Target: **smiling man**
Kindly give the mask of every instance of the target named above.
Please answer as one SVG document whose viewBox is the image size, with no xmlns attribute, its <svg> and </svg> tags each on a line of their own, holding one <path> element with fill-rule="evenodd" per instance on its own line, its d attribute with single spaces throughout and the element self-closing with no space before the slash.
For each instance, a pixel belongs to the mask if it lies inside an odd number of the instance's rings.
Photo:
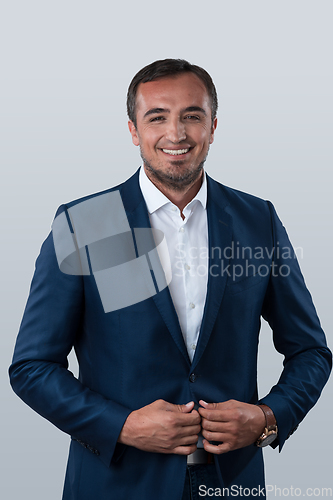
<svg viewBox="0 0 333 500">
<path fill-rule="evenodd" d="M 129 126 L 133 142 L 136 146 L 140 146 L 141 155 L 145 171 L 148 177 L 168 198 L 176 196 L 183 208 L 197 193 L 202 183 L 203 169 L 210 145 L 213 141 L 217 120 L 216 116 L 212 117 L 211 99 L 202 80 L 193 73 L 183 73 L 178 76 L 174 76 L 148 82 L 139 86 L 136 97 L 135 118 L 129 121 Z"/>
<path fill-rule="evenodd" d="M 287 235 L 271 203 L 226 187 L 210 178 L 203 168 L 217 125 L 217 95 L 212 79 L 205 70 L 182 60 L 167 59 L 150 64 L 137 73 L 129 86 L 127 104 L 130 131 L 134 145 L 141 147 L 142 167 L 122 185 L 65 205 L 58 210 L 53 231 L 42 247 L 10 370 L 11 383 L 18 395 L 38 412 L 72 437 L 64 490 L 63 500 L 170 500 L 202 499 L 203 492 L 212 492 L 219 498 L 223 492 L 244 491 L 249 498 L 265 495 L 262 447 L 269 445 L 281 448 L 317 400 L 331 370 L 331 354 Z M 268 395 L 257 396 L 257 354 L 261 317 L 270 323 L 276 348 L 285 357 L 283 373 Z M 107 268 L 103 283 L 105 293 L 121 294 L 123 278 L 111 279 L 113 268 L 124 269 L 130 263 L 133 289 L 140 282 L 148 291 L 144 299 L 133 300 L 126 306 L 106 310 L 99 287 L 100 274 Z M 138 229 L 163 231 L 168 251 L 161 249 L 154 234 L 158 254 L 139 235 Z M 80 368 L 79 381 L 68 371 L 67 357 L 73 346 L 76 352 Z M 61 255 L 70 257 L 64 271 Z"/>
</svg>

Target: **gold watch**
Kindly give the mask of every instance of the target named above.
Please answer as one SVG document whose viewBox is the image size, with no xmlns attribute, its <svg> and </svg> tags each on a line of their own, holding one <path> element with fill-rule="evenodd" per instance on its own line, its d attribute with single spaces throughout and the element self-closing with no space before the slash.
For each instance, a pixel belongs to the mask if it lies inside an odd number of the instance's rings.
<svg viewBox="0 0 333 500">
<path fill-rule="evenodd" d="M 255 444 L 261 448 L 271 444 L 276 438 L 278 433 L 278 430 L 275 417 L 273 412 L 268 406 L 264 404 L 260 404 L 259 407 L 263 412 L 265 416 L 266 424 L 265 428 L 262 434 L 260 435 Z"/>
</svg>

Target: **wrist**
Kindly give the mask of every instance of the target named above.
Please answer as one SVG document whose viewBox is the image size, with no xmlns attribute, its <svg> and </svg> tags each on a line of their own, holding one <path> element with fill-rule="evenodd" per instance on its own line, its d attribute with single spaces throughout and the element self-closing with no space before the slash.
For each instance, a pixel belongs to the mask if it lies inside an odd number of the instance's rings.
<svg viewBox="0 0 333 500">
<path fill-rule="evenodd" d="M 124 423 L 117 440 L 119 443 L 131 446 L 132 444 L 132 440 L 135 433 L 135 427 L 134 423 L 135 417 L 135 411 L 132 411 L 128 416 Z"/>
</svg>

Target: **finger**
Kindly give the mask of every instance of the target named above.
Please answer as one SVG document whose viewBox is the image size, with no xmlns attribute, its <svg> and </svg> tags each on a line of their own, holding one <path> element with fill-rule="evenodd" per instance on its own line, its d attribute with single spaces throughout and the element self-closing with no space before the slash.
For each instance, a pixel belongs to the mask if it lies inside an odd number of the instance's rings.
<svg viewBox="0 0 333 500">
<path fill-rule="evenodd" d="M 195 444 L 196 445 L 198 441 L 198 436 L 199 435 L 196 434 L 192 435 L 186 436 L 180 439 L 178 444 L 182 446 L 186 446 Z"/>
<path fill-rule="evenodd" d="M 175 405 L 179 412 L 180 411 L 182 413 L 189 413 L 193 410 L 194 406 L 195 403 L 192 401 L 184 405 Z"/>
<path fill-rule="evenodd" d="M 199 400 L 199 405 L 206 409 L 216 409 L 217 407 L 217 403 L 209 403 L 203 400 Z"/>
<path fill-rule="evenodd" d="M 192 445 L 186 446 L 178 446 L 176 447 L 172 450 L 169 452 L 172 453 L 182 455 L 189 455 L 195 452 L 197 448 L 196 444 Z"/>
<path fill-rule="evenodd" d="M 228 422 L 221 421 L 215 420 L 209 420 L 205 418 L 202 418 L 201 423 L 201 428 L 209 431 L 220 432 L 227 432 L 232 430 L 232 423 Z"/>
<path fill-rule="evenodd" d="M 199 404 L 205 408 L 208 408 L 209 406 L 213 407 L 214 405 L 214 403 L 207 403 L 207 402 L 203 400 L 199 400 Z"/>
<path fill-rule="evenodd" d="M 199 422 L 201 419 L 200 415 L 198 414 L 197 410 L 194 410 L 194 405 L 196 404 L 192 401 L 186 404 L 182 405 L 177 405 L 170 403 L 166 403 L 163 409 L 167 411 L 171 411 L 172 412 L 186 415 L 191 414 L 195 415 L 195 417 L 192 422 L 197 421 Z M 198 419 L 199 416 L 199 421 Z"/>
<path fill-rule="evenodd" d="M 190 415 L 192 415 L 189 422 L 195 423 L 199 423 L 201 420 L 201 418 L 197 411 L 198 410 L 194 410 L 194 402 L 192 401 L 186 404 L 182 405 L 178 405 L 167 402 L 163 400 L 158 401 L 158 402 L 163 410 L 174 414 L 178 414 L 180 419 L 184 418 L 184 423 L 188 419 Z"/>
<path fill-rule="evenodd" d="M 197 425 L 201 424 L 201 417 L 197 411 L 195 410 L 194 410 L 189 413 L 179 413 L 177 416 L 177 420 L 180 424 L 181 425 L 187 426 L 192 425 Z"/>
<path fill-rule="evenodd" d="M 205 439 L 203 441 L 204 449 L 208 452 L 219 455 L 220 454 L 226 453 L 232 450 L 232 449 L 229 443 L 221 443 L 217 445 L 214 445 L 210 443 Z"/>
<path fill-rule="evenodd" d="M 231 418 L 230 412 L 227 410 L 222 411 L 215 409 L 210 409 L 200 408 L 199 406 L 198 411 L 199 413 L 202 418 L 205 419 L 213 421 L 222 422 L 226 422 L 230 421 L 230 416 Z"/>
<path fill-rule="evenodd" d="M 179 436 L 183 437 L 185 436 L 198 435 L 201 431 L 201 426 L 199 425 L 195 425 L 193 426 L 184 426 L 180 428 L 179 432 Z"/>
<path fill-rule="evenodd" d="M 230 400 L 221 402 L 217 402 L 209 403 L 203 400 L 200 400 L 199 403 L 203 408 L 210 409 L 211 409 L 225 410 L 234 408 L 240 403 L 234 400 Z"/>
<path fill-rule="evenodd" d="M 226 441 L 227 437 L 227 434 L 225 433 L 218 432 L 214 432 L 203 430 L 202 429 L 202 434 L 205 439 L 210 442 L 216 442 L 220 443 Z"/>
<path fill-rule="evenodd" d="M 182 405 L 175 404 L 162 400 L 158 400 L 157 402 L 161 406 L 163 410 L 167 411 L 183 413 L 187 413 L 191 412 L 194 407 L 194 402 L 192 401 Z"/>
<path fill-rule="evenodd" d="M 163 423 L 164 427 L 169 429 L 176 435 L 181 435 L 198 434 L 201 429 L 201 416 L 197 413 L 191 413 L 187 414 L 171 412 L 166 412 L 160 417 L 163 419 Z"/>
</svg>

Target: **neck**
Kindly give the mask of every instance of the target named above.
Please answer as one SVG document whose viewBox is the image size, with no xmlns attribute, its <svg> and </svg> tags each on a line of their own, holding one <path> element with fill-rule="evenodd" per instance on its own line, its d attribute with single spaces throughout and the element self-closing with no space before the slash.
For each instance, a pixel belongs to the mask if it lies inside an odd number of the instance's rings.
<svg viewBox="0 0 333 500">
<path fill-rule="evenodd" d="M 191 184 L 187 186 L 185 186 L 183 190 L 176 190 L 164 184 L 154 177 L 144 164 L 144 169 L 146 174 L 149 179 L 170 201 L 179 208 L 182 217 L 184 218 L 182 212 L 185 207 L 196 195 L 199 191 L 202 185 L 204 172 L 202 168 L 198 178 Z"/>
</svg>

